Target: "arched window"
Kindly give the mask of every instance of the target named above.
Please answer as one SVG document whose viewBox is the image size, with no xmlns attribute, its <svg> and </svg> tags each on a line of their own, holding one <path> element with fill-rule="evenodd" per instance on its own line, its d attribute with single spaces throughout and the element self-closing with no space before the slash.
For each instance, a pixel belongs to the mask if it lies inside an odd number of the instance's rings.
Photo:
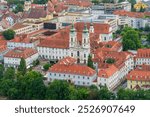
<svg viewBox="0 0 150 117">
<path fill-rule="evenodd" d="M 84 39 L 84 43 L 86 43 L 86 39 Z"/>
<path fill-rule="evenodd" d="M 77 52 L 77 56 L 80 56 L 80 52 L 78 50 Z"/>
<path fill-rule="evenodd" d="M 71 42 L 73 42 L 73 38 L 71 38 Z"/>
</svg>

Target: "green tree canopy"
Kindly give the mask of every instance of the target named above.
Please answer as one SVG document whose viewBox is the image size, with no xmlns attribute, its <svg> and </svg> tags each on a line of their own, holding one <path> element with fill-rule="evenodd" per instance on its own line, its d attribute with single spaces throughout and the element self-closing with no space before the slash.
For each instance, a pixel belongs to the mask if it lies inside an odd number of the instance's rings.
<svg viewBox="0 0 150 117">
<path fill-rule="evenodd" d="M 15 79 L 15 69 L 11 67 L 7 68 L 7 69 L 4 73 L 4 77 L 3 75 L 4 79 Z"/>
<path fill-rule="evenodd" d="M 38 4 L 45 4 L 49 1 L 47 0 L 34 0 L 33 3 Z"/>
<path fill-rule="evenodd" d="M 19 94 L 18 99 L 36 99 L 34 100 L 39 99 L 45 99 L 45 94 L 46 88 L 43 82 L 43 77 L 40 73 L 33 71 L 29 71 L 31 72 L 28 72 L 22 77 L 18 79 L 17 78 L 17 82 L 16 89 L 18 90 Z M 15 94 L 17 91 L 14 91 L 13 89 L 12 93 Z"/>
<path fill-rule="evenodd" d="M 94 69 L 93 61 L 92 60 L 92 56 L 90 55 L 89 54 L 88 59 L 87 66 L 93 69 Z"/>
<path fill-rule="evenodd" d="M 25 59 L 21 58 L 20 63 L 20 65 L 18 66 L 18 70 L 23 76 L 25 74 L 27 70 L 26 67 L 26 63 Z"/>
<path fill-rule="evenodd" d="M 69 99 L 69 90 L 70 92 L 69 87 L 69 83 L 67 81 L 61 80 L 54 80 L 48 87 L 46 93 L 46 99 L 57 100 L 64 100 Z"/>
<path fill-rule="evenodd" d="M 106 59 L 106 63 L 111 64 L 115 63 L 115 59 L 111 58 L 107 58 L 109 59 Z"/>
<path fill-rule="evenodd" d="M 123 43 L 123 50 L 126 50 L 124 51 L 129 50 L 136 50 L 142 47 L 140 37 L 139 32 L 134 29 L 133 29 L 129 27 L 125 27 L 123 30 L 122 34 L 123 38 L 122 45 Z"/>
<path fill-rule="evenodd" d="M 3 78 L 4 71 L 4 67 L 1 63 L 0 65 L 0 79 Z"/>
<path fill-rule="evenodd" d="M 17 4 L 16 8 L 13 10 L 14 13 L 23 12 L 23 8 L 24 8 L 22 4 Z"/>
<path fill-rule="evenodd" d="M 6 40 L 10 40 L 14 38 L 15 34 L 15 31 L 14 31 L 10 29 L 7 30 L 2 33 Z"/>
<path fill-rule="evenodd" d="M 50 63 L 46 63 L 43 67 L 46 72 L 49 68 L 50 66 L 51 68 L 51 64 Z"/>
<path fill-rule="evenodd" d="M 107 87 L 101 87 L 99 91 L 98 99 L 99 98 L 101 100 L 110 100 L 115 99 L 115 95 L 111 92 L 109 91 Z"/>
</svg>

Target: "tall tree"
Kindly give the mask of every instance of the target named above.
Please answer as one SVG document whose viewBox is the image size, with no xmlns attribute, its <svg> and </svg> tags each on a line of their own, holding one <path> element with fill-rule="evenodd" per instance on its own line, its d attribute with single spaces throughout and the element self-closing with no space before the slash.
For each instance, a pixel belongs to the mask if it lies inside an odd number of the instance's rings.
<svg viewBox="0 0 150 117">
<path fill-rule="evenodd" d="M 92 67 L 90 68 L 94 69 L 93 61 L 92 60 L 92 56 L 90 54 L 88 57 L 88 61 L 87 66 Z"/>
<path fill-rule="evenodd" d="M 24 75 L 26 72 L 27 71 L 26 66 L 26 62 L 24 58 L 21 58 L 20 63 L 20 65 L 18 67 L 18 71 Z"/>
</svg>

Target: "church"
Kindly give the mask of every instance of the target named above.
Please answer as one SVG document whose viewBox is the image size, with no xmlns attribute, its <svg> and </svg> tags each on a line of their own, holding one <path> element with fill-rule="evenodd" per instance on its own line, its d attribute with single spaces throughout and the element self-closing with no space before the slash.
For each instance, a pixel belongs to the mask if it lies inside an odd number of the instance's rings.
<svg viewBox="0 0 150 117">
<path fill-rule="evenodd" d="M 55 34 L 47 37 L 38 45 L 37 50 L 38 48 L 39 57 L 43 59 L 49 59 L 47 60 L 57 61 L 64 58 L 68 56 L 75 58 L 77 61 L 77 63 L 85 64 L 87 63 L 89 54 L 91 54 L 95 48 L 96 49 L 99 45 L 99 42 L 104 42 L 111 41 L 112 39 L 112 31 L 111 27 L 107 24 L 91 23 L 87 23 L 79 22 L 75 24 L 72 24 L 72 26 L 69 26 L 63 29 L 62 29 Z"/>
</svg>

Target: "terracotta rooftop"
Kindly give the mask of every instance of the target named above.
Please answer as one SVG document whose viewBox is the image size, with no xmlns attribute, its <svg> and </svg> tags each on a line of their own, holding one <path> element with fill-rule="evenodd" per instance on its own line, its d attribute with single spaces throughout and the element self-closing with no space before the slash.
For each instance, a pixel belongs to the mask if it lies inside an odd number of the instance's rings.
<svg viewBox="0 0 150 117">
<path fill-rule="evenodd" d="M 82 7 L 88 7 L 92 6 L 92 4 L 90 0 L 63 0 L 63 2 L 67 5 L 74 5 Z"/>
<path fill-rule="evenodd" d="M 37 41 L 37 39 L 33 39 L 28 37 L 28 35 L 24 34 L 19 35 L 15 36 L 15 38 L 11 40 L 9 40 L 9 42 L 22 43 L 32 43 L 36 41 Z"/>
<path fill-rule="evenodd" d="M 115 10 L 113 14 L 123 16 L 133 17 L 138 18 L 144 18 L 145 14 L 140 12 L 133 12 L 122 10 L 116 10 L 116 12 Z"/>
<path fill-rule="evenodd" d="M 107 24 L 101 23 L 103 24 L 99 23 L 94 23 L 92 24 L 94 28 L 94 32 L 97 34 L 107 34 L 111 33 L 110 26 L 111 25 Z M 77 32 L 83 32 L 84 27 L 85 23 L 83 22 L 79 22 L 75 24 L 75 29 L 76 27 Z M 91 23 L 86 23 L 88 29 L 89 31 L 90 27 Z"/>
<path fill-rule="evenodd" d="M 51 67 L 50 66 L 49 72 L 59 73 L 72 74 L 87 76 L 92 76 L 96 74 L 96 71 L 87 66 L 84 65 L 74 64 L 74 59 L 73 59 L 69 57 L 68 57 L 66 58 L 65 58 Z M 68 64 L 69 62 L 70 60 L 70 64 Z"/>
<path fill-rule="evenodd" d="M 31 8 L 29 11 L 25 12 L 24 12 L 22 17 L 25 18 L 31 18 L 35 19 L 44 18 L 47 16 L 47 11 L 43 8 Z"/>
<path fill-rule="evenodd" d="M 28 26 L 30 25 L 26 25 L 22 23 L 16 23 L 15 25 L 10 28 L 13 30 L 17 30 Z"/>
<path fill-rule="evenodd" d="M 138 70 L 134 70 L 130 72 L 127 76 L 127 80 L 140 81 L 150 81 L 150 71 Z"/>
<path fill-rule="evenodd" d="M 1 47 L 0 45 L 0 53 L 6 51 L 7 49 L 6 45 L 2 45 Z"/>
<path fill-rule="evenodd" d="M 11 50 L 4 55 L 4 57 L 15 58 L 24 58 L 25 59 L 37 53 L 37 51 L 33 49 L 29 48 L 16 48 L 12 50 Z"/>
<path fill-rule="evenodd" d="M 118 71 L 118 68 L 116 66 L 112 65 L 108 66 L 107 68 L 101 69 L 100 69 L 98 73 L 98 77 L 104 78 L 108 78 Z"/>
<path fill-rule="evenodd" d="M 42 47 L 57 48 L 69 48 L 69 40 L 70 26 L 67 27 L 54 34 L 50 36 L 44 36 L 46 37 L 41 36 L 44 38 L 46 39 L 44 40 L 37 46 Z M 75 26 L 77 34 L 77 40 L 80 45 L 81 45 L 82 41 L 82 36 L 83 30 L 82 30 L 84 27 L 84 23 L 80 23 L 78 26 L 78 22 Z M 90 36 L 90 40 L 91 48 L 94 48 L 99 40 L 99 35 L 97 34 L 91 33 Z"/>
<path fill-rule="evenodd" d="M 138 49 L 136 58 L 150 58 L 150 49 Z"/>
</svg>

